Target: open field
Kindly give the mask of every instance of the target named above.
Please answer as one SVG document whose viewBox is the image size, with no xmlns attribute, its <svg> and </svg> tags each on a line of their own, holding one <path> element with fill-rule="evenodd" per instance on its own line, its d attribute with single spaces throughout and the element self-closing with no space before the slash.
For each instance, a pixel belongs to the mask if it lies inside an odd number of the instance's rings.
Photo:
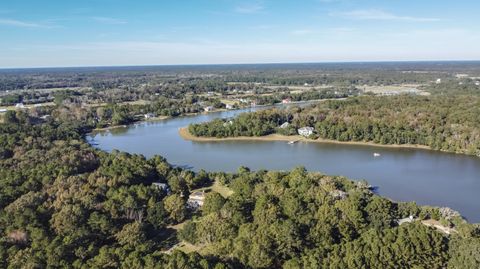
<svg viewBox="0 0 480 269">
<path fill-rule="evenodd" d="M 20 109 L 15 106 L 16 105 L 13 105 L 9 106 L 0 106 L 0 109 L 13 110 Z M 48 102 L 46 103 L 36 104 L 38 106 L 53 106 L 56 104 L 52 102 Z M 30 109 L 35 107 L 35 104 L 28 104 L 30 105 L 24 105 L 24 107 L 22 108 Z"/>
<path fill-rule="evenodd" d="M 389 95 L 398 94 L 409 93 L 413 93 L 421 95 L 430 95 L 430 93 L 418 89 L 421 85 L 412 84 L 410 85 L 406 84 L 404 85 L 399 85 L 377 86 L 370 86 L 368 85 L 358 86 L 358 88 L 363 90 L 364 92 L 368 93 L 368 92 L 380 95 Z"/>
</svg>

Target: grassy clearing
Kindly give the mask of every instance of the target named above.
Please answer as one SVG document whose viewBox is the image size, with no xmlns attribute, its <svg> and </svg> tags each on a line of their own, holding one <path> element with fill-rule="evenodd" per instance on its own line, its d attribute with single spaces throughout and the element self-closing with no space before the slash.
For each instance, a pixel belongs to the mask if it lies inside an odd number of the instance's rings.
<svg viewBox="0 0 480 269">
<path fill-rule="evenodd" d="M 233 191 L 229 188 L 228 187 L 223 185 L 217 181 L 216 180 L 212 186 L 211 190 L 216 192 L 220 194 L 225 198 L 226 198 L 232 195 L 233 193 Z"/>
</svg>

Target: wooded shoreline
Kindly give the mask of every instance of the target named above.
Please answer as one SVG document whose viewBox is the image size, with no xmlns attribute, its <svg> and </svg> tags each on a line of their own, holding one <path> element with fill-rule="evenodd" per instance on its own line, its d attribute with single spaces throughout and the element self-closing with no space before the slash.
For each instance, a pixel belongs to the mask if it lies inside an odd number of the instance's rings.
<svg viewBox="0 0 480 269">
<path fill-rule="evenodd" d="M 179 134 L 183 139 L 198 142 L 209 142 L 232 141 L 298 141 L 305 142 L 337 144 L 354 145 L 359 145 L 380 147 L 389 148 L 408 148 L 417 149 L 434 150 L 429 147 L 424 145 L 420 145 L 404 144 L 400 145 L 396 144 L 387 145 L 370 142 L 352 141 L 340 141 L 318 138 L 320 139 L 310 139 L 297 135 L 293 136 L 289 136 L 277 134 L 273 134 L 264 136 L 250 137 L 245 136 L 233 137 L 222 138 L 210 137 L 198 137 L 193 135 L 188 131 L 188 127 L 183 127 L 179 129 Z"/>
</svg>

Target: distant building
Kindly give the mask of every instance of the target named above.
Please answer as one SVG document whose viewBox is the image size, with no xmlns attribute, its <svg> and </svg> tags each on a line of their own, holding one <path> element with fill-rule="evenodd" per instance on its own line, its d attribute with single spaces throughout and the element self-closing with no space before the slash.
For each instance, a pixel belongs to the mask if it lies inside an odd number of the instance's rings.
<svg viewBox="0 0 480 269">
<path fill-rule="evenodd" d="M 456 74 L 456 78 L 458 79 L 467 78 L 470 76 L 467 74 Z"/>
<path fill-rule="evenodd" d="M 410 215 L 409 217 L 401 219 L 399 219 L 396 221 L 398 225 L 401 225 L 405 223 L 410 223 L 414 221 L 415 219 L 413 215 Z"/>
<path fill-rule="evenodd" d="M 298 130 L 298 134 L 302 136 L 307 137 L 313 134 L 314 128 L 312 127 L 303 127 L 299 129 Z"/>
<path fill-rule="evenodd" d="M 198 191 L 198 192 L 191 193 L 187 202 L 188 206 L 195 209 L 204 205 L 205 194 L 202 190 L 202 192 Z"/>
<path fill-rule="evenodd" d="M 4 113 L 7 112 L 7 109 L 0 109 L 0 113 Z"/>
<path fill-rule="evenodd" d="M 251 102 L 251 107 L 256 107 L 257 105 L 258 104 L 254 101 Z"/>
<path fill-rule="evenodd" d="M 208 106 L 204 108 L 204 110 L 205 112 L 209 112 L 214 110 L 214 107 L 212 106 Z"/>
<path fill-rule="evenodd" d="M 223 123 L 224 128 L 225 127 L 229 125 L 233 125 L 233 121 L 231 120 L 228 121 Z"/>
<path fill-rule="evenodd" d="M 284 129 L 288 127 L 290 125 L 289 122 L 287 122 L 283 123 L 281 126 L 280 124 L 280 128 Z"/>
<path fill-rule="evenodd" d="M 234 106 L 231 104 L 226 104 L 226 109 L 234 109 Z"/>
<path fill-rule="evenodd" d="M 335 199 L 343 200 L 343 199 L 347 198 L 348 194 L 346 192 L 339 190 L 333 190 L 335 191 L 331 191 L 330 194 Z"/>
<path fill-rule="evenodd" d="M 475 84 L 476 86 L 480 86 L 480 81 L 476 81 Z"/>
<path fill-rule="evenodd" d="M 165 183 L 155 182 L 151 184 L 153 185 L 151 186 L 153 186 L 159 189 L 160 190 L 162 190 L 168 193 L 167 194 L 171 193 L 170 192 L 170 187 Z"/>
<path fill-rule="evenodd" d="M 15 106 L 15 108 L 25 108 L 24 104 L 22 103 L 17 103 Z"/>
<path fill-rule="evenodd" d="M 151 113 L 146 113 L 148 114 L 144 114 L 144 118 L 147 119 L 154 118 L 155 116 L 155 114 Z"/>
<path fill-rule="evenodd" d="M 282 100 L 282 104 L 286 104 L 291 103 L 291 99 L 289 98 L 284 99 Z"/>
<path fill-rule="evenodd" d="M 442 81 L 439 77 L 436 81 L 436 84 L 440 84 Z"/>
</svg>

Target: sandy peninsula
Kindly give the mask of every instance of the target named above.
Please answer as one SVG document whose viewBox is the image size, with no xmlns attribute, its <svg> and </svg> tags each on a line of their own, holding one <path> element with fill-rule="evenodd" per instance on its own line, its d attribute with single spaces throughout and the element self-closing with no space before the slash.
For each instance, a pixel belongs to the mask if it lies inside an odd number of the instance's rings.
<svg viewBox="0 0 480 269">
<path fill-rule="evenodd" d="M 192 141 L 201 142 L 229 141 L 288 141 L 316 143 L 344 144 L 347 145 L 362 145 L 379 147 L 392 148 L 405 148 L 424 149 L 431 150 L 431 148 L 427 146 L 421 145 L 403 144 L 399 145 L 395 144 L 391 145 L 386 145 L 378 144 L 371 142 L 350 141 L 346 142 L 326 139 L 310 139 L 297 135 L 293 136 L 289 136 L 274 134 L 264 136 L 252 137 L 243 136 L 235 137 L 220 138 L 210 137 L 198 137 L 193 135 L 189 132 L 187 127 L 183 127 L 179 129 L 179 134 L 183 139 Z"/>
</svg>

